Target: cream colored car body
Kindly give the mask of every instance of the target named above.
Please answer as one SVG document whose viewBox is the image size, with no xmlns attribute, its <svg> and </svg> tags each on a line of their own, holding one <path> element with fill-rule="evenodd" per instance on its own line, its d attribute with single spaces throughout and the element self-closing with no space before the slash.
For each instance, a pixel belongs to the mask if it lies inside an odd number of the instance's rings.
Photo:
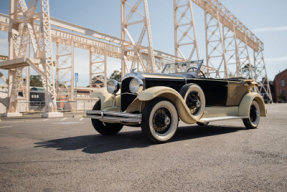
<svg viewBox="0 0 287 192">
<path fill-rule="evenodd" d="M 192 116 L 181 95 L 175 90 L 171 88 L 162 86 L 158 86 L 149 88 L 139 93 L 137 97 L 129 106 L 124 113 L 129 113 L 134 111 L 138 111 L 141 113 L 146 103 L 151 100 L 158 97 L 163 97 L 168 99 L 172 101 L 175 105 L 177 109 L 179 117 L 183 122 L 189 124 L 193 124 L 197 122 L 202 123 L 207 122 L 212 118 L 232 117 L 245 118 L 249 118 L 250 107 L 253 100 L 256 100 L 259 105 L 260 109 L 260 116 L 266 117 L 266 110 L 264 102 L 260 94 L 252 92 L 246 93 L 243 97 L 239 105 L 239 106 L 213 107 L 205 107 L 204 113 L 202 117 L 198 119 Z M 114 96 L 107 92 L 106 88 L 102 88 L 91 94 L 91 97 L 98 97 L 101 102 L 101 111 L 109 111 L 120 112 L 120 95 Z M 108 120 L 103 122 L 109 122 Z M 112 122 L 115 123 L 115 121 Z"/>
</svg>

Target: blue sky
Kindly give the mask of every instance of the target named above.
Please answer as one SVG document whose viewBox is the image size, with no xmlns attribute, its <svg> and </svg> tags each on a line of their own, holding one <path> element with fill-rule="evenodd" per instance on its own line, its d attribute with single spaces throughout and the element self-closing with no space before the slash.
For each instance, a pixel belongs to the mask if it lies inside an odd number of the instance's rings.
<svg viewBox="0 0 287 192">
<path fill-rule="evenodd" d="M 287 11 L 286 13 L 287 4 L 287 0 L 276 0 L 272 1 L 268 0 L 219 0 L 226 7 L 246 26 L 264 43 L 264 52 L 265 62 L 267 69 L 268 78 L 272 81 L 277 73 L 287 68 Z M 120 0 L 81 0 L 50 0 L 50 12 L 51 16 L 72 23 L 104 33 L 120 38 Z M 153 43 L 155 49 L 172 54 L 174 54 L 173 9 L 173 0 L 148 0 L 153 41 Z M 79 85 L 85 86 L 88 85 L 89 63 L 88 51 L 77 49 L 75 51 L 75 72 L 79 72 Z M 194 4 L 194 11 L 195 23 L 197 31 L 200 54 L 201 58 L 205 60 L 205 42 L 204 19 L 204 12 Z M 8 55 L 7 32 L 0 32 L 0 55 Z M 108 58 L 108 76 L 115 69 L 120 69 L 120 62 L 118 59 Z M 1 0 L 0 9 L 1 13 L 9 14 L 9 0 Z M 250 49 L 250 57 L 254 56 Z M 147 44 L 146 40 L 143 44 Z"/>
</svg>

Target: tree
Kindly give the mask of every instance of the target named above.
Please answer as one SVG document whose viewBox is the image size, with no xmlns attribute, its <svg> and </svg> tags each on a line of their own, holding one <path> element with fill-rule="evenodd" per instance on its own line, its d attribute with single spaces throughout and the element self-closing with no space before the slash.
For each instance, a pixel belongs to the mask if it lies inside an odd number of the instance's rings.
<svg viewBox="0 0 287 192">
<path fill-rule="evenodd" d="M 104 76 L 100 75 L 96 75 L 98 76 L 94 76 L 92 79 L 92 83 L 95 84 L 100 84 L 104 82 Z"/>
<path fill-rule="evenodd" d="M 285 93 L 280 93 L 278 97 L 280 99 L 278 100 L 285 101 L 286 99 L 286 98 L 284 94 Z"/>
<path fill-rule="evenodd" d="M 35 87 L 42 87 L 43 85 L 42 84 L 40 75 L 31 75 L 30 78 L 30 86 Z"/>
<path fill-rule="evenodd" d="M 103 87 L 104 85 L 104 76 L 100 75 L 96 75 L 98 76 L 94 76 L 92 79 L 92 87 Z M 90 83 L 89 85 L 86 87 L 90 87 Z"/>
<path fill-rule="evenodd" d="M 251 77 L 251 73 L 249 73 L 249 65 L 251 68 L 251 70 L 254 76 L 255 72 L 255 69 L 253 65 L 250 66 L 249 62 L 248 64 L 244 65 L 242 68 L 242 75 L 246 77 L 247 77 L 248 74 L 248 78 L 251 79 L 254 77 Z M 257 75 L 261 75 L 261 73 L 257 68 Z"/>
<path fill-rule="evenodd" d="M 119 82 L 121 82 L 121 72 L 117 70 L 115 70 L 111 75 L 109 79 L 113 79 Z"/>
</svg>

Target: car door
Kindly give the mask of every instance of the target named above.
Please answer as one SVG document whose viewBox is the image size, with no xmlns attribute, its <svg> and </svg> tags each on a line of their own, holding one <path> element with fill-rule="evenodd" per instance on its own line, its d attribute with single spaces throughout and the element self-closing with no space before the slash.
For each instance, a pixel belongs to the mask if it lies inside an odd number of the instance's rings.
<svg viewBox="0 0 287 192">
<path fill-rule="evenodd" d="M 207 107 L 216 106 L 226 106 L 227 98 L 228 86 L 228 82 L 227 80 L 219 79 L 205 78 L 207 79 L 192 78 L 194 79 L 188 79 L 188 83 L 194 83 L 200 86 L 204 93 L 205 94 L 206 104 Z"/>
</svg>

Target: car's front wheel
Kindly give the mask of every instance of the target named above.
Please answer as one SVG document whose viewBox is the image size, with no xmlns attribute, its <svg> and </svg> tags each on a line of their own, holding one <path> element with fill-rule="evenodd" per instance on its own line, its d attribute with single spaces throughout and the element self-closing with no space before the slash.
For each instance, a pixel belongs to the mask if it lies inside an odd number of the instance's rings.
<svg viewBox="0 0 287 192">
<path fill-rule="evenodd" d="M 245 119 L 243 119 L 243 122 L 246 128 L 249 129 L 254 129 L 258 127 L 260 119 L 260 108 L 257 102 L 255 100 L 253 101 L 252 102 L 250 107 L 249 118 Z"/>
<path fill-rule="evenodd" d="M 114 123 L 104 123 L 97 119 L 91 119 L 92 124 L 95 130 L 101 134 L 104 135 L 112 135 L 116 134 L 121 130 L 123 126 L 122 124 Z M 94 105 L 93 110 L 100 110 L 101 108 L 101 102 L 100 100 Z"/>
<path fill-rule="evenodd" d="M 177 110 L 173 103 L 169 100 L 165 98 L 156 98 L 152 100 L 145 106 L 145 107 L 142 112 L 142 122 L 141 126 L 143 134 L 149 138 L 149 139 L 155 143 L 161 143 L 169 141 L 174 135 L 177 129 L 178 125 L 178 115 Z"/>
</svg>

